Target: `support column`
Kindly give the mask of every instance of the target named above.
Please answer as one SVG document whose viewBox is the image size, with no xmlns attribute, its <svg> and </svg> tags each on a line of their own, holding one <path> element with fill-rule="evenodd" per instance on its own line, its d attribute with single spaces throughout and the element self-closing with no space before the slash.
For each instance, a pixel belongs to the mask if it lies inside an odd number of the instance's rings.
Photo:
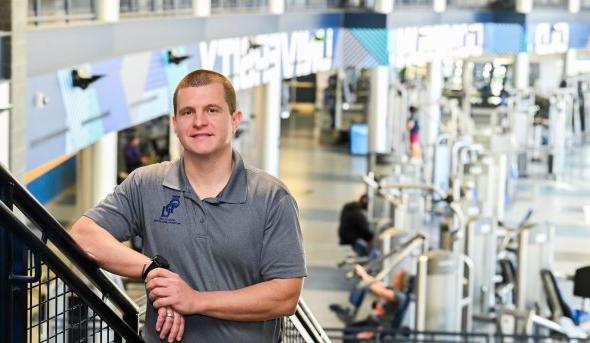
<svg viewBox="0 0 590 343">
<path fill-rule="evenodd" d="M 342 127 L 342 111 L 343 101 L 342 103 L 343 95 L 342 88 L 343 86 L 342 81 L 345 77 L 344 69 L 338 67 L 337 75 L 337 79 L 335 95 L 335 107 L 334 124 L 333 122 L 334 128 L 340 130 Z"/>
<path fill-rule="evenodd" d="M 0 82 L 0 163 L 4 164 L 6 167 L 10 168 L 9 162 L 10 136 L 10 119 L 9 112 L 10 104 L 9 97 L 10 99 L 9 88 L 9 81 Z"/>
<path fill-rule="evenodd" d="M 440 102 L 442 93 L 443 83 L 442 60 L 436 59 L 428 64 L 428 97 L 426 107 L 420 110 L 425 114 L 419 120 L 424 123 L 423 126 L 421 141 L 423 148 L 423 159 L 425 162 L 424 175 L 428 183 L 433 182 L 433 172 L 434 146 L 438 137 L 441 113 L 440 108 Z"/>
<path fill-rule="evenodd" d="M 281 14 L 285 12 L 285 0 L 270 0 L 269 3 L 269 10 L 271 14 Z"/>
<path fill-rule="evenodd" d="M 9 32 L 9 36 L 1 40 L 6 44 L 1 48 L 4 52 L 0 59 L 1 74 L 7 76 L 10 81 L 10 102 L 12 106 L 9 115 L 10 140 L 9 161 L 11 172 L 17 179 L 22 181 L 26 170 L 27 140 L 27 92 L 26 88 L 27 74 L 27 45 L 26 41 L 27 27 L 27 2 L 16 0 L 0 1 L 0 31 Z"/>
<path fill-rule="evenodd" d="M 263 140 L 262 148 L 263 152 L 262 157 L 262 169 L 274 176 L 278 176 L 279 172 L 279 155 L 280 133 L 280 121 L 281 99 L 281 80 L 278 75 L 271 79 L 268 83 L 264 85 L 264 111 L 262 120 L 263 132 L 262 140 Z"/>
<path fill-rule="evenodd" d="M 8 37 L 0 38 L 0 78 L 8 78 L 11 82 L 5 87 L 9 87 L 9 101 L 12 105 L 10 111 L 1 111 L 4 123 L 8 121 L 8 125 L 2 124 L 3 130 L 9 130 L 9 134 L 0 138 L 9 142 L 4 149 L 9 148 L 7 156 L 11 172 L 17 180 L 23 181 L 27 165 L 27 91 L 26 87 L 27 75 L 27 43 L 26 39 L 27 29 L 27 10 L 28 2 L 17 0 L 5 0 L 0 2 L 0 32 L 4 33 L 8 32 Z M 4 340 L 15 343 L 25 342 L 27 324 L 27 284 L 16 282 L 8 277 L 12 274 L 26 274 L 26 268 L 28 261 L 22 243 L 8 234 L 6 230 L 0 228 L 0 275 L 0 331 Z M 4 183 L 0 188 L 0 198 L 8 207 L 12 207 L 9 185 Z"/>
<path fill-rule="evenodd" d="M 205 17 L 210 16 L 211 12 L 211 0 L 193 0 L 192 5 L 193 3 L 193 15 L 199 17 Z"/>
<path fill-rule="evenodd" d="M 446 10 L 447 2 L 446 0 L 433 0 L 433 8 L 434 12 L 439 13 L 441 13 L 445 11 Z"/>
<path fill-rule="evenodd" d="M 568 5 L 568 10 L 572 13 L 576 13 L 580 12 L 581 6 L 581 1 L 579 0 L 569 0 Z"/>
<path fill-rule="evenodd" d="M 375 3 L 374 8 L 375 12 L 379 13 L 388 14 L 392 12 L 394 7 L 394 0 L 376 0 Z"/>
<path fill-rule="evenodd" d="M 120 0 L 100 0 L 96 2 L 97 4 L 97 16 L 99 21 L 106 22 L 115 22 L 119 21 L 120 15 Z"/>
<path fill-rule="evenodd" d="M 369 153 L 373 155 L 378 153 L 383 154 L 391 152 L 391 147 L 388 147 L 388 136 L 387 127 L 389 83 L 389 69 L 385 66 L 381 66 L 370 69 L 370 92 L 368 108 L 368 127 Z M 369 168 L 373 168 L 370 164 Z"/>
<path fill-rule="evenodd" d="M 564 55 L 564 78 L 577 75 L 577 50 L 573 49 L 568 49 L 566 53 Z"/>
<path fill-rule="evenodd" d="M 117 132 L 113 132 L 104 136 L 96 143 L 79 151 L 77 158 L 77 201 L 78 211 L 80 214 L 94 206 L 107 195 L 112 192 L 116 185 L 117 177 Z"/>
<path fill-rule="evenodd" d="M 517 54 L 515 60 L 515 66 L 514 71 L 515 69 L 514 85 L 517 90 L 524 90 L 529 88 L 529 84 L 530 64 L 529 57 L 528 53 L 521 52 Z"/>
<path fill-rule="evenodd" d="M 467 59 L 463 60 L 462 85 L 464 93 L 464 97 L 462 103 L 462 111 L 465 116 L 470 117 L 471 113 L 471 108 L 470 97 L 472 93 L 473 89 L 473 78 L 474 62 Z M 457 121 L 456 125 L 457 129 L 458 129 L 459 124 Z M 456 118 L 455 116 L 452 117 Z"/>
<path fill-rule="evenodd" d="M 515 4 L 515 8 L 516 12 L 522 13 L 524 14 L 529 13 L 532 11 L 533 5 L 533 0 L 516 0 Z"/>
</svg>

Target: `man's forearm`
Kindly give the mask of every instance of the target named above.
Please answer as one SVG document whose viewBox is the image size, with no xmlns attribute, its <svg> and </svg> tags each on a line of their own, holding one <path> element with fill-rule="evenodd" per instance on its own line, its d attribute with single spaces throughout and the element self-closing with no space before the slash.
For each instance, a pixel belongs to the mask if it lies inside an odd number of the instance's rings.
<svg viewBox="0 0 590 343">
<path fill-rule="evenodd" d="M 198 292 L 193 299 L 194 308 L 194 312 L 200 314 L 221 319 L 239 321 L 260 321 L 272 319 L 293 314 L 296 308 L 300 294 L 302 282 L 301 278 L 294 279 L 277 279 L 264 282 L 240 289 L 231 291 Z"/>
<path fill-rule="evenodd" d="M 91 258 L 95 260 L 100 267 L 111 272 L 122 276 L 134 278 L 140 278 L 143 266 L 148 258 L 144 255 L 126 246 L 117 240 L 108 232 L 98 225 L 92 220 L 86 217 L 81 217 L 74 225 L 69 233 L 73 238 Z"/>
</svg>

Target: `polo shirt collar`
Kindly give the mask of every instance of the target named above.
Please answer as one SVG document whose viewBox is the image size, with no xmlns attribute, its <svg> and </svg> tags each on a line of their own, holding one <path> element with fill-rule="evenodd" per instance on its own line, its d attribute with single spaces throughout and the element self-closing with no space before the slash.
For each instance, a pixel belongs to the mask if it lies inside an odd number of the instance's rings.
<svg viewBox="0 0 590 343">
<path fill-rule="evenodd" d="M 177 160 L 173 161 L 172 164 L 164 178 L 162 185 L 168 188 L 173 189 L 179 191 L 183 191 L 186 189 L 186 185 L 184 181 L 186 177 L 184 174 L 184 163 L 182 157 Z"/>
<path fill-rule="evenodd" d="M 217 197 L 220 202 L 231 203 L 245 203 L 247 198 L 247 175 L 244 163 L 240 154 L 234 150 L 232 153 L 232 157 L 235 163 L 232 173 L 228 182 L 221 192 Z"/>
<path fill-rule="evenodd" d="M 232 157 L 235 163 L 232 173 L 228 182 L 219 195 L 211 202 L 240 203 L 245 203 L 247 198 L 247 175 L 245 166 L 242 157 L 234 150 L 232 153 Z M 189 187 L 189 182 L 185 172 L 183 156 L 174 162 L 172 166 L 166 174 L 162 184 L 164 186 L 179 191 L 188 192 L 192 193 L 192 191 Z"/>
</svg>

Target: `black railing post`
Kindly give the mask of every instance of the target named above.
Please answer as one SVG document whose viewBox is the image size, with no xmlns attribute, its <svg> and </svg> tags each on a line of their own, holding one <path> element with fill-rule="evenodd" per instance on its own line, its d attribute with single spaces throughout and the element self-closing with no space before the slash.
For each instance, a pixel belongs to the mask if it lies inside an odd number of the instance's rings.
<svg viewBox="0 0 590 343">
<path fill-rule="evenodd" d="M 10 309 L 10 288 L 9 275 L 11 274 L 10 261 L 10 236 L 8 231 L 0 227 L 0 332 L 2 332 L 4 336 L 10 338 L 12 335 L 12 329 Z M 0 181 L 0 201 L 4 202 L 7 206 L 12 209 L 12 203 L 10 185 L 7 181 Z"/>
<path fill-rule="evenodd" d="M 123 317 L 123 319 L 131 329 L 135 332 L 139 332 L 139 319 L 138 315 L 134 314 L 124 314 Z"/>
<path fill-rule="evenodd" d="M 27 318 L 26 285 L 16 282 L 11 278 L 15 274 L 21 275 L 25 274 L 27 261 L 23 247 L 21 242 L 13 238 L 6 229 L 0 227 L 0 331 L 4 337 L 8 337 L 10 342 L 18 343 L 25 342 L 26 336 Z M 5 180 L 0 182 L 0 199 L 5 205 L 11 209 L 13 208 L 13 195 L 14 183 Z"/>
</svg>

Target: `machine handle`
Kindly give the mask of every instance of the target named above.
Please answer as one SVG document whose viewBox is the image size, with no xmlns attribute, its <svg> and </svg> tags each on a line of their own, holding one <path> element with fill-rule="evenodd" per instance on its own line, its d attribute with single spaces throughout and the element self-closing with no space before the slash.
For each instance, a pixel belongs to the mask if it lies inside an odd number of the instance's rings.
<svg viewBox="0 0 590 343">
<path fill-rule="evenodd" d="M 467 285 L 467 293 L 465 298 L 462 298 L 462 306 L 470 305 L 473 294 L 473 288 L 472 290 L 473 282 L 473 277 L 472 279 L 473 273 L 474 265 L 472 260 L 467 255 L 461 254 L 461 259 L 465 266 L 468 272 Z"/>
</svg>

